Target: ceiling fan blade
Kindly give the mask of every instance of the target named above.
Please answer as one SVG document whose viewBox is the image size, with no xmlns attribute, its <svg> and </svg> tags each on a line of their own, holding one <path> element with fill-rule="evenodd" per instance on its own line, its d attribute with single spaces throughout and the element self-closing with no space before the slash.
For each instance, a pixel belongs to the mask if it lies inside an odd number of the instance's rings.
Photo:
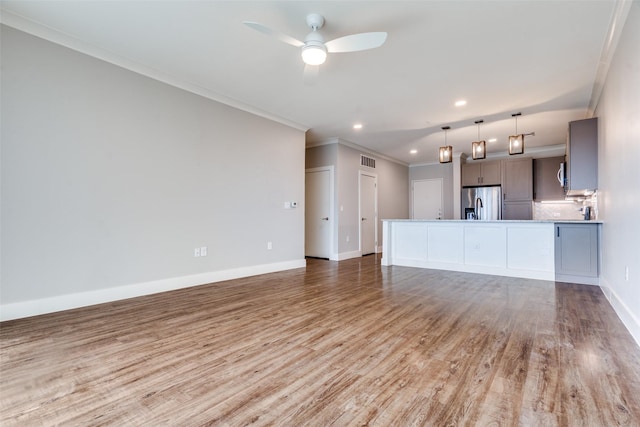
<svg viewBox="0 0 640 427">
<path fill-rule="evenodd" d="M 296 47 L 300 47 L 304 46 L 304 42 L 298 40 L 292 37 L 274 30 L 263 25 L 259 23 L 250 21 L 242 21 L 247 26 L 264 34 L 274 37 L 283 42 L 291 45 Z"/>
<path fill-rule="evenodd" d="M 319 72 L 319 68 L 321 68 L 317 65 L 310 65 L 306 64 L 304 68 L 303 79 L 305 85 L 309 86 L 314 85 L 317 79 Z"/>
<path fill-rule="evenodd" d="M 338 38 L 325 43 L 328 52 L 336 53 L 360 51 L 380 47 L 386 40 L 387 36 L 387 32 L 371 32 L 367 33 L 362 33 L 350 35 Z"/>
</svg>

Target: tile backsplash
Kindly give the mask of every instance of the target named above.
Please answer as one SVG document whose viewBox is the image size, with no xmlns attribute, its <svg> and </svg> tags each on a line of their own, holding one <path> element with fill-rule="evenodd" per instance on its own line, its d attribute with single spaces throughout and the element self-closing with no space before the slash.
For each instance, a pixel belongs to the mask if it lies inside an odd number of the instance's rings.
<svg viewBox="0 0 640 427">
<path fill-rule="evenodd" d="M 533 220 L 580 220 L 584 219 L 583 207 L 587 206 L 591 206 L 591 220 L 597 219 L 597 192 L 591 196 L 585 198 L 561 201 L 534 202 L 533 207 Z"/>
</svg>

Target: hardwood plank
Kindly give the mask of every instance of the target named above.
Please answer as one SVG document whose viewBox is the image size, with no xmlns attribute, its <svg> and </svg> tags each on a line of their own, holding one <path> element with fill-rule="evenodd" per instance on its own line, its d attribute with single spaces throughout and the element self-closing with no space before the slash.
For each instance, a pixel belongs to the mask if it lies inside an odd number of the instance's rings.
<svg viewBox="0 0 640 427">
<path fill-rule="evenodd" d="M 640 425 L 640 351 L 597 287 L 523 279 L 399 267 L 381 267 L 377 256 L 338 262 L 309 259 L 307 268 L 207 285 L 0 324 L 0 425 L 43 425 L 392 425 Z"/>
</svg>

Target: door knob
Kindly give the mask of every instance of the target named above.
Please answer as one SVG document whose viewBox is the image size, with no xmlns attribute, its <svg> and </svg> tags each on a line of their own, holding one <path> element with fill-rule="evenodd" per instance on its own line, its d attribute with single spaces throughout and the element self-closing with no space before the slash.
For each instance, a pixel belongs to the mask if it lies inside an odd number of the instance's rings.
<svg viewBox="0 0 640 427">
<path fill-rule="evenodd" d="M 324 217 L 320 219 L 323 220 L 327 221 L 330 219 L 328 217 Z"/>
</svg>

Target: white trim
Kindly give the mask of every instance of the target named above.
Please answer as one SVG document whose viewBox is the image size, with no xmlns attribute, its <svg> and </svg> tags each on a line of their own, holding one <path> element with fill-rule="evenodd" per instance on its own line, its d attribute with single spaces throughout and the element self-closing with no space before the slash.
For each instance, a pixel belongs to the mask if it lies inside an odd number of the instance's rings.
<svg viewBox="0 0 640 427">
<path fill-rule="evenodd" d="M 617 294 L 613 289 L 605 284 L 601 283 L 600 288 L 619 318 L 630 333 L 638 345 L 640 346 L 640 319 L 638 319 L 626 304 Z"/>
<path fill-rule="evenodd" d="M 341 261 L 349 259 L 362 257 L 362 252 L 360 251 L 352 251 L 350 252 L 344 252 L 337 254 L 336 261 Z"/>
<path fill-rule="evenodd" d="M 74 37 L 7 11 L 3 10 L 0 16 L 1 23 L 27 33 L 84 54 L 115 65 L 169 85 L 204 97 L 209 99 L 258 116 L 293 128 L 304 132 L 308 131 L 310 127 L 273 114 L 237 100 L 230 98 L 198 85 L 162 72 L 153 68 L 89 44 Z"/>
<path fill-rule="evenodd" d="M 362 176 L 365 175 L 374 178 L 374 246 L 374 253 L 377 253 L 379 239 L 378 238 L 378 187 L 377 189 L 378 178 L 377 173 L 371 172 L 364 170 L 359 170 L 358 177 L 358 218 L 362 218 Z M 363 254 L 362 245 L 362 220 L 358 220 L 359 238 L 359 252 Z"/>
<path fill-rule="evenodd" d="M 163 292 L 206 284 L 287 270 L 306 267 L 306 260 L 300 259 L 268 264 L 257 265 L 171 278 L 133 284 L 103 289 L 12 303 L 0 305 L 0 321 L 11 320 L 99 304 Z"/>
<path fill-rule="evenodd" d="M 593 118 L 597 109 L 611 63 L 633 2 L 633 0 L 617 0 L 612 15 L 608 30 L 606 39 L 600 56 L 589 103 L 586 118 Z"/>
<path fill-rule="evenodd" d="M 305 169 L 305 182 L 306 180 L 306 173 L 310 173 L 324 171 L 328 171 L 330 176 L 330 204 L 329 209 L 330 215 L 329 219 L 330 225 L 330 234 L 329 238 L 330 240 L 329 259 L 334 261 L 337 257 L 337 253 L 334 245 L 337 225 L 337 221 L 333 220 L 339 216 L 335 210 L 335 176 L 333 164 L 328 166 L 324 166 Z M 305 202 L 305 216 L 307 207 Z M 305 192 L 306 190 L 306 181 L 305 183 Z"/>
</svg>

